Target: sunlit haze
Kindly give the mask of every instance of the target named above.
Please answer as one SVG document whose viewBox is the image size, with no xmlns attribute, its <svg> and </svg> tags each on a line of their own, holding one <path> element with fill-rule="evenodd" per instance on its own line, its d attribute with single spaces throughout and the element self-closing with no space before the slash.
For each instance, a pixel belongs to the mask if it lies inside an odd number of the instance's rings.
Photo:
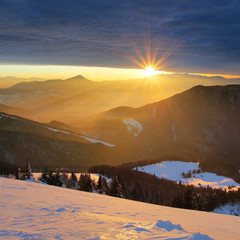
<svg viewBox="0 0 240 240">
<path fill-rule="evenodd" d="M 47 79 L 63 79 L 72 77 L 76 75 L 82 75 L 87 78 L 93 80 L 99 81 L 106 80 L 116 80 L 129 79 L 142 78 L 146 76 L 144 69 L 132 69 L 114 68 L 96 67 L 74 66 L 57 66 L 51 65 L 53 66 L 47 65 L 48 66 L 40 65 L 0 65 L 0 77 L 12 76 L 17 77 L 24 78 L 28 78 L 35 77 Z"/>
<path fill-rule="evenodd" d="M 100 67 L 82 66 L 77 66 L 43 65 L 0 65 L 0 78 L 10 77 L 23 78 L 37 78 L 45 80 L 48 79 L 66 79 L 77 75 L 81 75 L 88 79 L 96 81 L 113 80 L 117 80 L 138 79 L 147 77 L 152 76 L 158 74 L 167 74 L 172 72 L 162 71 L 155 71 L 153 67 L 142 68 L 137 69 L 115 68 Z M 236 78 L 240 76 L 234 75 L 227 75 L 215 73 L 190 73 L 193 74 L 208 76 L 221 76 L 227 78 Z M 1 83 L 0 87 L 4 87 Z"/>
</svg>

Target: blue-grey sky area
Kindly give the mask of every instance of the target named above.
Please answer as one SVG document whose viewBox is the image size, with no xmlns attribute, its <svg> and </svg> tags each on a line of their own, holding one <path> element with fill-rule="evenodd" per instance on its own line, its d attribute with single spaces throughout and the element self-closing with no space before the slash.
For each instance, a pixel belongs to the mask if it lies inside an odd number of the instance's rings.
<svg viewBox="0 0 240 240">
<path fill-rule="evenodd" d="M 97 66 L 129 68 L 140 68 L 136 64 L 129 60 L 129 56 L 136 58 L 139 51 L 146 57 L 145 48 L 151 46 L 151 53 L 157 53 L 156 59 L 163 58 L 160 70 L 171 71 L 198 72 L 230 74 L 240 74 L 240 0 L 234 0 L 123 0 L 119 1 L 113 0 L 0 0 L 0 64 L 39 64 Z"/>
</svg>

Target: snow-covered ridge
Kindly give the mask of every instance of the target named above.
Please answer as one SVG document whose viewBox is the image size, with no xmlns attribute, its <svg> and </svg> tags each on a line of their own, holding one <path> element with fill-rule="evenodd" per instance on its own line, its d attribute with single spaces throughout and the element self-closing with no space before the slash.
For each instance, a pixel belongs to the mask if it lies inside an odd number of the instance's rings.
<svg viewBox="0 0 240 240">
<path fill-rule="evenodd" d="M 0 113 L 0 119 L 2 119 L 4 117 L 13 119 L 17 119 L 17 118 L 9 115 L 3 114 L 5 113 Z"/>
<path fill-rule="evenodd" d="M 230 187 L 235 186 L 235 189 L 240 188 L 240 184 L 234 181 L 233 179 L 222 176 L 219 176 L 213 173 L 205 172 L 196 173 L 197 170 L 199 170 L 199 163 L 188 162 L 174 161 L 166 161 L 159 163 L 140 167 L 136 168 L 140 171 L 155 175 L 160 178 L 163 178 L 174 181 L 179 182 L 181 181 L 184 184 L 191 184 L 197 186 L 201 186 L 205 187 L 209 186 L 213 188 L 218 188 L 227 189 Z M 184 178 L 182 175 L 183 172 L 186 173 L 190 171 L 196 172 L 188 178 Z"/>
<path fill-rule="evenodd" d="M 109 147 L 115 147 L 116 145 L 111 144 L 107 142 L 92 138 L 84 136 L 70 132 L 62 130 L 52 128 L 48 127 L 45 127 L 48 129 L 55 132 L 59 132 L 61 133 L 68 134 L 82 138 L 90 142 L 95 143 L 100 143 L 105 145 Z"/>
<path fill-rule="evenodd" d="M 141 132 L 143 129 L 142 124 L 137 121 L 133 119 L 129 118 L 125 119 L 123 119 L 122 122 L 126 125 L 128 130 L 135 136 L 138 136 Z"/>
<path fill-rule="evenodd" d="M 1 196 L 0 201 L 0 238 L 6 240 L 11 239 L 122 239 L 191 239 L 195 240 L 226 239 L 236 240 L 239 239 L 240 229 L 239 230 L 240 218 L 231 216 L 173 208 L 139 202 L 96 194 L 66 189 L 48 185 L 4 178 L 0 178 L 0 192 Z"/>
<path fill-rule="evenodd" d="M 84 139 L 90 142 L 95 143 L 100 143 L 106 146 L 111 147 L 115 147 L 116 145 L 100 140 L 84 136 L 74 133 L 67 131 L 62 130 L 49 127 L 46 127 L 47 129 L 52 131 L 70 135 L 79 137 Z M 5 113 L 0 113 L 0 119 L 2 119 L 4 117 L 14 119 L 19 119 L 17 118 L 9 115 L 3 114 Z"/>
</svg>

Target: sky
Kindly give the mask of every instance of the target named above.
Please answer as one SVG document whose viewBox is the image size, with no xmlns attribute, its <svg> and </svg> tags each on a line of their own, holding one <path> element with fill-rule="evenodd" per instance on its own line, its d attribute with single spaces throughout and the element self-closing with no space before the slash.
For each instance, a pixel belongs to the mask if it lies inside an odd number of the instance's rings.
<svg viewBox="0 0 240 240">
<path fill-rule="evenodd" d="M 146 59 L 152 59 L 157 65 L 157 69 L 161 71 L 222 74 L 231 75 L 240 75 L 240 50 L 239 46 L 240 38 L 240 0 L 234 0 L 147 0 L 123 0 L 119 1 L 111 0 L 50 0 L 46 1 L 32 0 L 0 0 L 0 68 L 1 72 L 7 64 L 12 70 L 8 74 L 14 75 L 15 65 L 35 66 L 77 66 L 100 67 L 127 69 L 141 69 L 145 65 L 151 65 Z"/>
</svg>

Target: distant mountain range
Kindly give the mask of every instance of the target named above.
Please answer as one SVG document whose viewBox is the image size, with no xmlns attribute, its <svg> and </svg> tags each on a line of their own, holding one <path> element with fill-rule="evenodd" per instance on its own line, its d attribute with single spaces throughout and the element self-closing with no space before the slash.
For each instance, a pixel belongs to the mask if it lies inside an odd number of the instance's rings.
<svg viewBox="0 0 240 240">
<path fill-rule="evenodd" d="M 6 106 L 21 109 L 21 111 L 7 111 L 0 106 L 0 110 L 11 114 L 15 114 L 29 119 L 44 122 L 50 122 L 54 120 L 66 123 L 75 127 L 82 127 L 82 125 L 88 123 L 89 119 L 94 115 L 113 108 L 123 106 L 136 107 L 140 107 L 147 104 L 165 99 L 175 94 L 186 90 L 198 84 L 207 85 L 225 85 L 235 83 L 240 83 L 240 79 L 227 79 L 220 77 L 205 77 L 196 75 L 180 74 L 163 74 L 143 79 L 115 81 L 109 81 L 97 82 L 89 80 L 80 75 L 66 80 L 53 80 L 43 81 L 21 82 L 9 88 L 4 89 L 0 89 L 0 103 Z"/>
<path fill-rule="evenodd" d="M 223 170 L 226 165 L 237 171 L 240 167 L 239 154 L 240 156 L 240 85 L 214 86 L 197 86 L 168 98 L 141 107 L 121 106 L 92 115 L 85 121 L 81 121 L 71 115 L 67 110 L 70 105 L 76 107 L 68 110 L 77 112 L 91 107 L 91 103 L 99 106 L 92 112 L 103 109 L 109 97 L 119 91 L 119 95 L 131 83 L 124 81 L 121 89 L 119 83 L 106 83 L 92 82 L 80 76 L 67 80 L 55 80 L 61 82 L 57 89 L 52 81 L 22 84 L 18 84 L 9 89 L 1 90 L 0 98 L 10 100 L 10 96 L 15 96 L 14 101 L 20 104 L 14 107 L 0 105 L 0 110 L 14 114 L 15 111 L 27 115 L 24 111 L 35 104 L 34 100 L 38 99 L 37 95 L 30 95 L 42 86 L 41 95 L 56 90 L 57 94 L 54 98 L 63 98 L 58 101 L 46 106 L 39 107 L 46 116 L 54 120 L 47 124 L 25 119 L 21 117 L 4 113 L 0 113 L 0 159 L 22 165 L 27 158 L 32 158 L 33 167 L 56 167 L 85 168 L 92 165 L 101 164 L 110 164 L 115 165 L 126 162 L 150 159 L 157 159 L 163 156 L 182 156 L 200 161 L 208 161 L 209 166 L 213 168 L 219 164 Z M 64 121 L 54 121 L 55 110 L 56 105 L 62 110 L 60 114 L 65 115 L 65 119 L 70 118 L 74 119 L 75 125 L 69 125 Z M 133 84 L 131 90 L 134 97 L 145 93 L 138 90 L 143 88 L 140 81 L 140 88 L 133 91 Z M 29 100 L 23 100 L 24 104 L 19 101 L 18 97 L 28 94 Z M 75 95 L 66 100 L 64 96 L 68 94 Z M 76 82 L 75 87 L 67 85 L 71 82 Z M 80 85 L 85 92 L 79 93 Z M 40 102 L 44 103 L 44 98 L 39 97 Z M 93 96 L 92 103 L 89 99 L 89 95 Z M 36 107 L 32 112 L 39 112 Z M 113 99 L 114 104 L 117 104 L 117 100 Z M 100 102 L 99 97 L 105 100 Z M 25 105 L 25 109 L 19 108 Z M 75 88 L 77 93 L 73 94 Z M 116 98 L 120 96 L 116 93 Z M 62 90 L 63 94 L 59 95 Z M 125 94 L 122 99 L 126 98 Z"/>
</svg>

